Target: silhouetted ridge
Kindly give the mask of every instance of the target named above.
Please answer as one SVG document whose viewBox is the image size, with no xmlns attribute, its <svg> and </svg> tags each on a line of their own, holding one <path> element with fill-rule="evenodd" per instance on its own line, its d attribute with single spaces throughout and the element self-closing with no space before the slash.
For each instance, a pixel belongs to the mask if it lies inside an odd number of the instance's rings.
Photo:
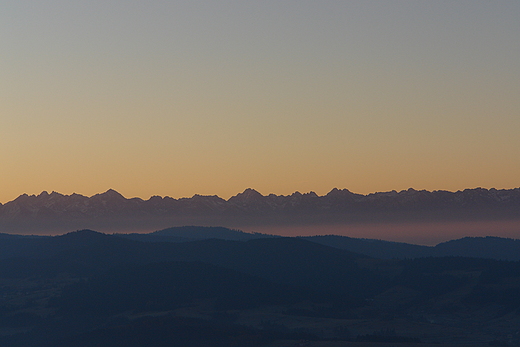
<svg viewBox="0 0 520 347">
<path fill-rule="evenodd" d="M 105 239 L 110 236 L 106 234 L 92 230 L 88 229 L 83 229 L 57 236 L 55 236 L 55 238 L 60 239 L 75 240 L 73 241 L 80 240 L 104 239 Z"/>
<path fill-rule="evenodd" d="M 435 246 L 435 251 L 440 255 L 454 255 L 466 257 L 475 257 L 505 260 L 512 260 L 516 261 L 520 260 L 520 240 L 514 239 L 486 236 L 488 237 L 466 237 L 461 239 L 453 240 L 441 243 Z"/>
<path fill-rule="evenodd" d="M 520 240 L 507 238 L 493 237 L 466 237 L 441 243 L 435 246 L 425 246 L 380 240 L 355 238 L 335 235 L 325 235 L 323 236 L 300 237 L 303 239 L 336 248 L 343 249 L 367 255 L 376 258 L 385 259 L 400 258 L 398 259 L 411 258 L 434 257 L 454 256 L 516 261 L 520 261 Z"/>
<path fill-rule="evenodd" d="M 115 190 L 113 189 L 108 189 L 106 192 L 94 195 L 92 198 L 96 198 L 115 199 L 126 199 L 124 196 Z"/>
<path fill-rule="evenodd" d="M 120 237 L 145 242 L 184 242 L 207 239 L 221 239 L 228 240 L 243 241 L 257 238 L 276 237 L 276 236 L 258 233 L 247 233 L 239 230 L 220 227 L 190 226 L 184 226 L 182 227 L 173 227 L 149 233 L 115 234 Z"/>
<path fill-rule="evenodd" d="M 151 233 L 150 235 L 159 236 L 170 236 L 198 239 L 205 239 L 214 238 L 230 240 L 247 240 L 255 238 L 267 237 L 271 236 L 269 235 L 254 233 L 246 233 L 240 230 L 221 227 L 188 226 L 182 227 L 174 227 L 165 229 Z"/>
<path fill-rule="evenodd" d="M 259 200 L 257 199 L 262 199 L 264 196 L 257 191 L 251 188 L 247 188 L 244 192 L 238 194 L 230 198 L 228 201 L 238 201 L 242 203 L 246 203 L 252 201 Z"/>
<path fill-rule="evenodd" d="M 384 259 L 401 258 L 412 258 L 434 256 L 435 252 L 433 247 L 417 245 L 405 243 L 393 242 L 380 240 L 356 238 L 334 235 L 325 235 L 319 236 L 302 237 L 303 239 L 331 247 L 343 249 L 355 252 L 376 258 Z"/>
<path fill-rule="evenodd" d="M 106 234 L 91 230 L 87 229 L 68 233 L 63 235 L 52 237 L 46 241 L 51 243 L 51 239 L 57 244 L 68 244 L 76 246 L 81 247 L 88 245 L 95 244 L 105 243 L 109 244 L 119 239 L 114 236 Z"/>
</svg>

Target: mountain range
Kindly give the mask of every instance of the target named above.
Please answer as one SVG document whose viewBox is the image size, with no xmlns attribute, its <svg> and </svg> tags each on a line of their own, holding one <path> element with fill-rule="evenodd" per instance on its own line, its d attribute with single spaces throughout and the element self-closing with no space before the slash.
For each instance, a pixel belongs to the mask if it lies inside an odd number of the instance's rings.
<svg viewBox="0 0 520 347">
<path fill-rule="evenodd" d="M 0 232 L 25 233 L 56 233 L 87 228 L 103 231 L 152 231 L 172 226 L 191 225 L 222 225 L 239 228 L 254 226 L 320 225 L 325 224 L 391 222 L 510 220 L 520 220 L 520 188 L 502 190 L 477 188 L 454 192 L 417 190 L 411 189 L 400 191 L 381 192 L 365 195 L 353 193 L 346 189 L 334 189 L 322 197 L 313 192 L 305 193 L 296 192 L 290 195 L 263 195 L 253 189 L 248 189 L 226 200 L 217 196 L 194 195 L 190 198 L 178 198 L 154 196 L 147 200 L 136 198 L 126 198 L 113 189 L 89 197 L 78 194 L 64 195 L 56 192 L 33 195 L 24 194 L 12 201 L 0 205 Z"/>
</svg>

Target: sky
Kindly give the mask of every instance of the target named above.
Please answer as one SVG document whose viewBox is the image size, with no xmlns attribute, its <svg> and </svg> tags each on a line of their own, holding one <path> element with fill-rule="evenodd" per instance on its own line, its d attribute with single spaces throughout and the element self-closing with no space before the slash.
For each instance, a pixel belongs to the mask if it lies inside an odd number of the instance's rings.
<svg viewBox="0 0 520 347">
<path fill-rule="evenodd" d="M 453 191 L 474 187 L 519 188 L 520 182 L 520 0 L 401 1 L 264 0 L 260 1 L 70 0 L 25 1 L 3 0 L 0 6 L 0 202 L 5 203 L 23 193 L 38 194 L 43 190 L 91 195 L 113 188 L 128 197 L 215 195 L 227 198 L 251 187 L 265 195 L 314 191 L 322 196 L 335 187 L 363 194 L 408 188 Z"/>
</svg>

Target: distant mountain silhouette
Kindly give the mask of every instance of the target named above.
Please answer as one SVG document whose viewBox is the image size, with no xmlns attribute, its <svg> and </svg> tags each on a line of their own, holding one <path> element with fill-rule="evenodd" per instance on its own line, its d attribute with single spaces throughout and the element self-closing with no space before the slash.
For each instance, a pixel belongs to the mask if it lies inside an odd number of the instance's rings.
<svg viewBox="0 0 520 347">
<path fill-rule="evenodd" d="M 499 190 L 477 188 L 454 192 L 443 191 L 407 190 L 376 193 L 365 195 L 353 193 L 346 189 L 334 189 L 324 196 L 319 196 L 313 192 L 302 194 L 298 192 L 285 196 L 272 194 L 265 196 L 250 188 L 226 200 L 216 196 L 196 195 L 190 198 L 152 197 L 147 200 L 136 198 L 127 199 L 112 189 L 90 197 L 77 194 L 67 195 L 43 192 L 37 196 L 24 194 L 10 202 L 0 205 L 0 232 L 46 233 L 51 232 L 55 233 L 78 229 L 127 232 L 158 230 L 171 226 L 194 225 L 260 226 L 281 225 L 313 225 L 341 223 L 361 223 L 417 221 L 520 220 L 520 188 Z"/>
</svg>

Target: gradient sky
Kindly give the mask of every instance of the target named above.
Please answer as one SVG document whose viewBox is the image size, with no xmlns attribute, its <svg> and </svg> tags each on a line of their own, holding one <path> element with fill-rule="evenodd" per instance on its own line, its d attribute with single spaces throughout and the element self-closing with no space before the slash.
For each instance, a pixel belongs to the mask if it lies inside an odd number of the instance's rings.
<svg viewBox="0 0 520 347">
<path fill-rule="evenodd" d="M 338 186 L 359 193 L 404 189 L 453 190 L 478 187 L 514 188 L 520 186 L 520 1 L 461 1 L 307 1 L 174 1 L 158 0 L 64 1 L 3 0 L 0 5 L 0 202 L 6 202 L 23 193 L 37 194 L 44 190 L 90 195 L 114 188 L 126 196 L 168 195 L 176 198 L 196 194 L 215 194 L 227 198 L 251 186 L 264 194 L 314 191 L 321 195 Z"/>
</svg>

